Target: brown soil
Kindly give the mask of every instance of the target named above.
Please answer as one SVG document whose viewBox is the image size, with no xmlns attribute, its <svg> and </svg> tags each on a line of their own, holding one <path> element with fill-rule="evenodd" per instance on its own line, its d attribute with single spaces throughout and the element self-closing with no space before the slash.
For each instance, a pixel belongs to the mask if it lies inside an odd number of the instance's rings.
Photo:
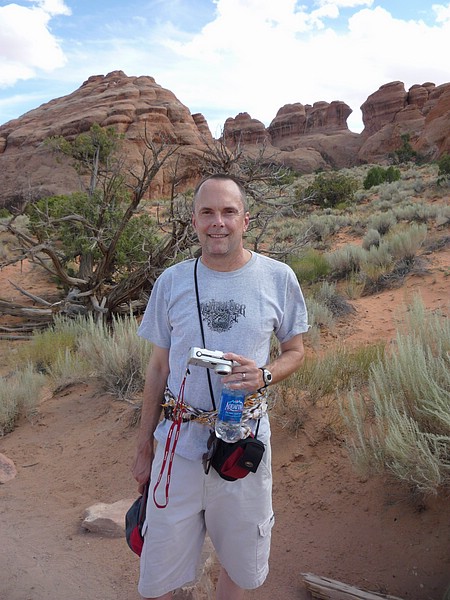
<svg viewBox="0 0 450 600">
<path fill-rule="evenodd" d="M 138 560 L 122 539 L 104 538 L 81 529 L 84 509 L 98 502 L 109 503 L 136 496 L 136 486 L 130 472 L 136 432 L 130 425 L 131 407 L 99 392 L 93 383 L 70 388 L 57 396 L 49 395 L 41 402 L 39 418 L 33 423 L 22 420 L 14 431 L 0 440 L 0 452 L 11 458 L 17 466 L 17 477 L 0 487 L 0 599 L 7 600 L 111 600 L 137 599 Z M 300 574 L 311 573 L 332 578 L 363 589 L 392 594 L 406 600 L 441 600 L 450 582 L 450 504 L 448 495 L 418 503 L 400 485 L 379 477 L 367 480 L 354 472 L 340 434 L 329 440 L 324 435 L 327 416 L 324 408 L 309 409 L 309 418 L 297 437 L 291 436 L 273 419 L 274 506 L 276 515 L 269 577 L 264 587 L 246 594 L 249 600 L 305 600 L 310 598 Z M 426 307 L 448 311 L 449 250 L 426 256 L 426 272 L 409 276 L 401 287 L 354 301 L 356 311 L 325 343 L 359 344 L 394 337 L 398 308 L 411 301 L 414 293 L 419 292 Z M 17 267 L 0 273 L 1 296 L 18 297 L 17 292 L 7 285 L 10 278 L 38 295 L 46 283 L 30 275 L 27 266 L 21 273 Z M 2 342 L 3 373 L 18 343 Z"/>
</svg>

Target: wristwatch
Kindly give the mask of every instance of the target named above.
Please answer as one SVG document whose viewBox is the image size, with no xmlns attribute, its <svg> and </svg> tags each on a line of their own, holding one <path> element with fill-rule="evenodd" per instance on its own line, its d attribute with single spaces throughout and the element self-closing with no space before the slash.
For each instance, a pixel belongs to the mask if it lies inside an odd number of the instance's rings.
<svg viewBox="0 0 450 600">
<path fill-rule="evenodd" d="M 262 372 L 264 384 L 263 388 L 265 388 L 271 384 L 273 377 L 272 378 L 272 373 L 267 369 L 263 367 L 259 367 Z"/>
</svg>

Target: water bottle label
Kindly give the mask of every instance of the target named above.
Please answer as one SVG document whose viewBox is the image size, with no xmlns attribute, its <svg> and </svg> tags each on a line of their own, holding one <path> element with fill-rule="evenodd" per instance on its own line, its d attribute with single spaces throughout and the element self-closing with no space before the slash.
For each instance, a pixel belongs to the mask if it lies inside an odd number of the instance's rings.
<svg viewBox="0 0 450 600">
<path fill-rule="evenodd" d="M 221 401 L 219 415 L 219 419 L 231 423 L 239 423 L 241 419 L 241 416 L 243 408 L 243 398 L 230 397 L 224 394 Z"/>
</svg>

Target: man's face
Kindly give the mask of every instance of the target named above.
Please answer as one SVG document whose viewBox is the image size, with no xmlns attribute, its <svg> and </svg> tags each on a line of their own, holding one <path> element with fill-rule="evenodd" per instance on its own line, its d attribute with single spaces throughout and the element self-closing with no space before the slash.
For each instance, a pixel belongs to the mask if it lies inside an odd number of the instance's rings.
<svg viewBox="0 0 450 600">
<path fill-rule="evenodd" d="M 249 222 L 249 214 L 244 209 L 238 187 L 232 180 L 213 179 L 205 182 L 201 187 L 195 201 L 193 220 L 193 224 L 201 246 L 203 255 L 212 259 L 230 258 L 241 253 L 243 245 L 243 233 L 247 230 Z"/>
</svg>

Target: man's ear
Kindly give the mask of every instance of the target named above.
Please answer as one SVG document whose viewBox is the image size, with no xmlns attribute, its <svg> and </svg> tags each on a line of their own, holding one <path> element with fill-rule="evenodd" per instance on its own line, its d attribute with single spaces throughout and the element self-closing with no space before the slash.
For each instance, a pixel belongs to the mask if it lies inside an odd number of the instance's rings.
<svg viewBox="0 0 450 600">
<path fill-rule="evenodd" d="M 250 213 L 248 212 L 245 213 L 244 222 L 243 232 L 247 231 L 249 225 L 250 217 Z"/>
</svg>

